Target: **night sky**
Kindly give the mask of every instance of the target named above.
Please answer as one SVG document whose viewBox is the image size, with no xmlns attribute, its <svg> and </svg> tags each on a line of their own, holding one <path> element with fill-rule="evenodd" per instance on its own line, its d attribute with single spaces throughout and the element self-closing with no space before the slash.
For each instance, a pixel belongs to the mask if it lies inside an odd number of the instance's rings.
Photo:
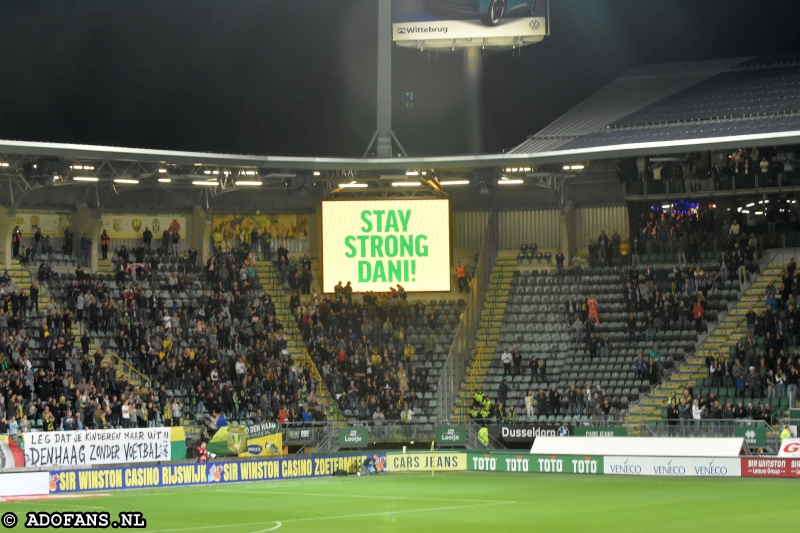
<svg viewBox="0 0 800 533">
<path fill-rule="evenodd" d="M 374 130 L 377 1 L 373 0 L 162 0 L 20 1 L 0 0 L 0 138 L 232 153 L 361 156 Z M 800 54 L 800 1 L 788 0 L 551 0 L 551 37 L 517 52 L 498 53 L 485 57 L 482 101 L 483 151 L 498 151 L 518 144 L 626 70 L 639 64 L 700 60 L 753 55 Z M 394 47 L 394 129 L 410 155 L 466 153 L 468 146 L 461 54 L 433 54 Z M 407 111 L 401 95 L 413 90 L 415 106 Z"/>
</svg>

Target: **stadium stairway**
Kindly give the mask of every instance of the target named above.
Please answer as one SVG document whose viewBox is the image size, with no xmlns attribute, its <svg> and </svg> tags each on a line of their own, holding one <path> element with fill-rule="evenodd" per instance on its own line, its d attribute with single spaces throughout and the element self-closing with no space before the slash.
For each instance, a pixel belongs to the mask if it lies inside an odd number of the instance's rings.
<svg viewBox="0 0 800 533">
<path fill-rule="evenodd" d="M 476 338 L 476 342 L 466 376 L 462 384 L 454 415 L 455 419 L 465 421 L 469 419 L 468 412 L 472 403 L 472 395 L 482 387 L 492 360 L 493 353 L 498 350 L 500 333 L 507 308 L 512 280 L 516 268 L 517 260 L 515 255 L 506 255 L 501 252 L 495 263 L 480 324 Z"/>
<path fill-rule="evenodd" d="M 770 280 L 779 284 L 783 265 L 770 264 L 747 289 L 742 296 L 726 315 L 698 346 L 694 354 L 689 355 L 675 371 L 636 406 L 630 409 L 627 418 L 628 422 L 647 424 L 665 419 L 665 410 L 670 393 L 675 393 L 679 398 L 688 382 L 696 390 L 699 386 L 699 381 L 707 379 L 707 369 L 705 363 L 706 355 L 716 356 L 721 353 L 727 356 L 735 347 L 739 339 L 746 337 L 745 316 L 750 306 L 757 310 L 763 310 L 765 299 L 765 289 Z M 629 428 L 629 434 L 637 434 L 639 430 L 633 423 Z"/>
<path fill-rule="evenodd" d="M 18 262 L 15 261 L 11 267 L 7 270 L 14 286 L 20 289 L 23 289 L 28 292 L 34 278 L 33 274 L 28 269 Z M 40 313 L 46 308 L 46 307 L 50 297 L 50 293 L 44 285 L 40 283 L 39 304 Z"/>
<path fill-rule="evenodd" d="M 107 348 L 100 347 L 104 354 L 104 363 L 109 364 L 113 363 L 119 376 L 125 378 L 134 386 L 138 388 L 143 386 L 151 387 L 152 383 L 150 379 L 131 364 Z M 13 283 L 17 287 L 28 290 L 35 276 L 34 272 L 16 262 L 8 271 Z M 40 314 L 42 316 L 51 296 L 46 283 L 40 283 L 39 304 Z M 76 340 L 76 345 L 80 345 L 81 329 L 81 324 L 75 322 L 71 328 Z M 90 333 L 92 340 L 90 347 L 90 354 L 94 353 L 98 347 L 95 343 L 95 337 Z"/>
<path fill-rule="evenodd" d="M 315 363 L 307 351 L 295 318 L 291 312 L 286 291 L 279 283 L 277 273 L 271 262 L 262 260 L 257 262 L 256 267 L 258 278 L 264 288 L 270 295 L 287 338 L 287 347 L 293 360 L 302 365 L 309 365 L 317 385 L 317 401 L 322 405 L 328 420 L 335 422 L 344 422 L 344 417 L 337 404 L 333 398 Z"/>
</svg>

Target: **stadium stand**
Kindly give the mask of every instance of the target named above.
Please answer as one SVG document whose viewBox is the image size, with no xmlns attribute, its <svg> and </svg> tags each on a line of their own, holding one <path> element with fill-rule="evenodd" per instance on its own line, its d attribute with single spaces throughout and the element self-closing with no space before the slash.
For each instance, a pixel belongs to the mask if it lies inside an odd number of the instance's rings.
<svg viewBox="0 0 800 533">
<path fill-rule="evenodd" d="M 454 335 L 456 325 L 465 305 L 465 300 L 410 300 L 400 286 L 389 293 L 353 293 L 349 286 L 340 284 L 334 295 L 302 299 L 294 292 L 290 305 L 309 353 L 322 373 L 323 379 L 339 402 L 339 406 L 349 423 L 368 420 L 382 420 L 379 410 L 387 420 L 400 420 L 404 410 L 405 422 L 433 423 L 436 406 L 436 382 Z"/>
<path fill-rule="evenodd" d="M 495 344 L 483 343 L 486 353 L 475 354 L 459 401 L 457 416 L 508 422 L 510 405 L 515 407 L 515 417 L 558 424 L 572 419 L 619 420 L 630 406 L 638 405 L 656 385 L 695 352 L 697 339 L 739 299 L 740 281 L 735 274 L 740 264 L 745 271 L 757 269 L 754 243 L 745 237 L 739 242 L 730 241 L 731 253 L 716 261 L 714 252 L 702 251 L 699 243 L 708 238 L 702 213 L 655 213 L 643 218 L 636 231 L 653 241 L 623 257 L 619 239 L 609 239 L 603 230 L 589 246 L 588 267 L 530 270 L 530 246 L 526 245 L 515 255 L 519 266 L 514 270 L 508 297 L 499 304 L 504 310 Z M 502 276 L 494 276 L 495 293 L 502 294 Z M 483 328 L 491 328 L 494 317 L 484 315 Z M 529 389 L 533 398 L 532 411 L 528 411 L 526 396 Z M 477 396 L 492 407 L 484 409 L 474 401 Z M 499 258 L 495 273 L 504 271 Z"/>
<path fill-rule="evenodd" d="M 679 422 L 681 404 L 690 408 L 695 399 L 700 409 L 704 409 L 703 418 L 714 420 L 763 420 L 771 426 L 793 405 L 794 391 L 798 381 L 797 320 L 796 300 L 798 289 L 798 279 L 793 258 L 788 264 L 774 262 L 765 268 L 763 274 L 754 282 L 720 325 L 698 348 L 696 355 L 689 361 L 682 373 L 675 374 L 638 408 L 636 415 L 648 420 L 651 427 L 675 427 Z M 704 431 L 714 427 L 704 423 Z M 719 400 L 719 406 L 713 406 L 714 399 Z"/>
<path fill-rule="evenodd" d="M 106 424 L 122 426 L 122 407 L 127 399 L 136 425 L 189 423 L 209 412 L 225 413 L 229 419 L 303 421 L 302 406 L 309 406 L 312 419 L 324 419 L 326 407 L 314 395 L 317 390 L 310 362 L 291 357 L 278 311 L 269 294 L 263 290 L 254 265 L 245 248 L 228 254 L 218 253 L 208 261 L 212 269 L 198 267 L 192 248 L 161 257 L 160 253 L 147 257 L 141 248 L 129 252 L 124 247 L 116 251 L 111 262 L 115 273 L 86 274 L 81 270 L 51 279 L 41 278 L 40 313 L 32 313 L 24 325 L 27 336 L 19 344 L 30 356 L 36 392 L 34 426 L 41 425 L 45 403 L 58 422 L 68 406 L 82 413 L 86 428 Z M 80 366 L 68 354 L 76 344 L 83 356 Z M 136 380 L 112 376 L 121 365 Z M 64 338 L 64 347 L 49 343 L 50 334 Z M 21 269 L 16 274 L 23 280 L 27 272 Z M 112 370 L 97 373 L 101 365 Z M 25 365 L 11 361 L 18 368 Z"/>
</svg>

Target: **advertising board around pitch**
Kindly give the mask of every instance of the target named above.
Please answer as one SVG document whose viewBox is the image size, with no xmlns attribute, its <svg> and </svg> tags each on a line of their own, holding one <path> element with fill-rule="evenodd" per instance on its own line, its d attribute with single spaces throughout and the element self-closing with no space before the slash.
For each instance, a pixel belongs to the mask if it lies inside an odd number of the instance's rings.
<svg viewBox="0 0 800 533">
<path fill-rule="evenodd" d="M 437 446 L 466 446 L 466 428 L 463 426 L 436 426 L 436 434 L 435 441 Z"/>
<path fill-rule="evenodd" d="M 604 474 L 609 475 L 630 475 L 676 477 L 741 477 L 741 462 L 739 458 L 704 458 L 682 457 L 655 457 L 633 456 L 605 456 L 604 461 Z"/>
<path fill-rule="evenodd" d="M 323 288 L 325 293 L 332 293 L 339 282 L 350 283 L 354 292 L 384 292 L 399 284 L 408 292 L 432 291 L 449 292 L 451 282 L 449 211 L 449 200 L 330 201 L 322 203 L 323 263 Z"/>
</svg>

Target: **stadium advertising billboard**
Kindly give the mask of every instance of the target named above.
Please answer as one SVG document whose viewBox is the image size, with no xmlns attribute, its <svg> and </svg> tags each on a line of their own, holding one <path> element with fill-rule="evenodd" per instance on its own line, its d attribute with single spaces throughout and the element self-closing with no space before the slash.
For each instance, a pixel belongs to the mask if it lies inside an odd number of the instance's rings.
<svg viewBox="0 0 800 533">
<path fill-rule="evenodd" d="M 454 453 L 446 453 L 412 452 L 405 454 L 386 454 L 386 470 L 392 472 L 429 472 L 433 470 L 438 471 L 467 471 L 467 453 L 462 452 Z"/>
<path fill-rule="evenodd" d="M 604 466 L 603 457 L 599 456 L 543 456 L 504 454 L 500 453 L 494 454 L 488 454 L 470 453 L 468 457 L 468 470 L 473 471 L 507 472 L 518 473 L 551 473 L 604 474 Z"/>
<path fill-rule="evenodd" d="M 144 428 L 140 429 L 88 430 L 23 433 L 25 464 L 32 467 L 38 467 L 58 465 L 83 466 L 145 462 L 166 461 L 185 458 L 185 445 L 183 428 Z M 176 457 L 173 453 L 173 439 L 182 450 L 182 457 Z"/>
<path fill-rule="evenodd" d="M 740 458 L 702 458 L 680 457 L 643 457 L 605 456 L 604 461 L 604 473 L 608 475 L 632 475 L 678 477 L 741 477 L 741 472 Z"/>
<path fill-rule="evenodd" d="M 485 39 L 516 39 L 526 42 L 526 37 L 531 42 L 538 41 L 548 33 L 548 4 L 546 0 L 392 0 L 393 38 L 398 45 L 412 46 L 418 41 L 444 40 L 453 41 L 464 40 L 476 47 Z"/>
<path fill-rule="evenodd" d="M 334 292 L 336 284 L 350 282 L 354 291 L 365 292 L 386 292 L 391 286 L 402 285 L 407 292 L 436 291 L 450 291 L 450 263 L 449 201 L 445 200 L 409 200 L 379 201 L 356 201 L 322 202 L 323 246 L 323 288 L 326 293 Z"/>
<path fill-rule="evenodd" d="M 197 485 L 209 485 L 240 482 L 307 478 L 332 476 L 338 471 L 353 473 L 357 472 L 367 455 L 338 455 L 302 458 L 287 457 L 255 460 L 164 465 L 130 466 L 81 470 L 60 470 L 50 471 L 49 488 L 51 493 L 74 492 Z M 385 454 L 375 454 L 380 462 L 385 461 Z"/>
<path fill-rule="evenodd" d="M 515 424 L 513 425 L 491 425 L 487 426 L 490 436 L 495 440 L 512 449 L 530 449 L 537 436 L 568 436 L 572 435 L 572 429 L 570 426 L 522 424 Z"/>
<path fill-rule="evenodd" d="M 794 459 L 770 457 L 749 457 L 745 458 L 741 458 L 741 475 L 744 477 L 770 477 L 793 478 L 800 478 L 800 459 Z"/>
</svg>

